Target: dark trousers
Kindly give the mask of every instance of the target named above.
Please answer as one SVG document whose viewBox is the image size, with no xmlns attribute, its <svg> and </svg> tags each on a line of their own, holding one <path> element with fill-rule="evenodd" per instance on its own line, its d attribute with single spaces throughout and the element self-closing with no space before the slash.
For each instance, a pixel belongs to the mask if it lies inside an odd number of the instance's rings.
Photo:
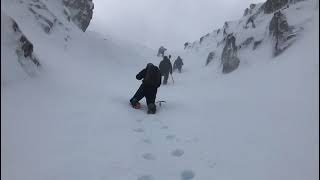
<svg viewBox="0 0 320 180">
<path fill-rule="evenodd" d="M 181 74 L 182 67 L 178 67 L 179 74 L 180 72 Z"/>
<path fill-rule="evenodd" d="M 139 88 L 135 94 L 132 98 L 132 99 L 136 99 L 137 101 L 137 102 L 141 100 L 144 96 L 146 98 L 146 102 L 148 106 L 149 104 L 152 103 L 154 104 L 155 102 L 157 91 L 157 87 L 150 87 L 146 86 L 143 84 L 141 84 Z"/>
<path fill-rule="evenodd" d="M 167 84 L 168 79 L 169 75 L 169 71 L 168 73 L 164 73 L 163 76 L 164 76 L 163 83 L 164 85 Z"/>
</svg>

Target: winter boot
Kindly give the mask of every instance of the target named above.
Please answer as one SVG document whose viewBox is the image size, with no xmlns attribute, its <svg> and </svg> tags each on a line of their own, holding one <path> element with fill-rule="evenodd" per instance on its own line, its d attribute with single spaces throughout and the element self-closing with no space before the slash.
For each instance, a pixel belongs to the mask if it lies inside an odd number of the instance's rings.
<svg viewBox="0 0 320 180">
<path fill-rule="evenodd" d="M 140 109 L 140 104 L 135 98 L 131 98 L 133 99 L 130 99 L 130 102 L 133 108 L 138 109 Z"/>
<path fill-rule="evenodd" d="M 155 114 L 156 112 L 156 105 L 154 103 L 150 103 L 149 105 L 148 103 L 148 109 L 147 113 L 150 114 Z"/>
</svg>

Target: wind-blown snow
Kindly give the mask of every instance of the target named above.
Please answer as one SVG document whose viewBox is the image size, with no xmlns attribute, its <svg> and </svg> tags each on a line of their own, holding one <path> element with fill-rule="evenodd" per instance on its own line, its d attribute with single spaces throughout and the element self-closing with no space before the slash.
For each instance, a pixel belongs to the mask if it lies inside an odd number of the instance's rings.
<svg viewBox="0 0 320 180">
<path fill-rule="evenodd" d="M 5 77 L 1 81 L 1 146 L 1 167 L 2 173 L 1 178 L 9 180 L 68 179 L 81 180 L 96 179 L 139 180 L 164 179 L 168 180 L 181 179 L 216 179 L 225 180 L 234 179 L 285 180 L 318 179 L 319 149 L 318 93 L 319 57 L 319 12 L 316 10 L 311 21 L 306 24 L 304 34 L 292 47 L 276 58 L 252 64 L 225 76 L 212 69 L 202 67 L 196 55 L 181 55 L 184 60 L 183 74 L 173 73 L 174 85 L 171 80 L 168 86 L 160 86 L 156 99 L 168 101 L 159 108 L 156 115 L 147 115 L 145 101 L 142 101 L 142 110 L 131 109 L 128 101 L 141 83 L 135 79 L 136 73 L 146 66 L 147 62 L 159 63 L 156 53 L 146 48 L 142 50 L 122 42 L 114 42 L 92 32 L 84 33 L 69 24 L 71 31 L 67 32 L 57 27 L 49 37 L 39 29 L 28 26 L 35 22 L 20 15 L 13 4 L 9 9 L 2 9 L 1 37 L 8 37 L 1 40 L 1 66 L 4 70 Z M 10 37 L 9 21 L 8 16 L 15 18 L 35 46 L 35 52 L 44 66 L 35 78 L 26 77 L 15 61 L 13 52 L 14 44 Z M 70 41 L 64 43 L 63 38 L 67 34 L 71 35 Z"/>
</svg>

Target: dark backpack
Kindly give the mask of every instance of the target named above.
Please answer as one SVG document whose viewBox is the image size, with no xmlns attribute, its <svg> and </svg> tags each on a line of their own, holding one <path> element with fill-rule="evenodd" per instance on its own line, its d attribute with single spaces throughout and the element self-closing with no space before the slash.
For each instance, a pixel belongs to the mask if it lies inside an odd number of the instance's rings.
<svg viewBox="0 0 320 180">
<path fill-rule="evenodd" d="M 160 62 L 159 67 L 161 74 L 163 75 L 170 72 L 172 67 L 172 65 L 169 59 L 165 59 Z"/>
<path fill-rule="evenodd" d="M 143 81 L 145 85 L 150 86 L 159 87 L 161 83 L 161 76 L 160 71 L 157 66 L 151 65 L 153 66 L 148 66 L 146 69 L 146 74 L 144 78 L 144 81 Z"/>
</svg>

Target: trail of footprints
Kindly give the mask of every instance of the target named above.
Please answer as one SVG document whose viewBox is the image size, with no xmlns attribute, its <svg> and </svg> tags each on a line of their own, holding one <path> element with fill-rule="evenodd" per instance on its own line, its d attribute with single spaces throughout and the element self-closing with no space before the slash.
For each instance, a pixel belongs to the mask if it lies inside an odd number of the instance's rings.
<svg viewBox="0 0 320 180">
<path fill-rule="evenodd" d="M 194 178 L 195 176 L 195 174 L 193 170 L 188 169 L 181 171 L 180 176 L 181 180 L 190 180 Z M 173 158 L 178 158 L 183 156 L 184 154 L 185 153 L 183 149 L 180 149 L 178 148 L 171 151 L 170 154 Z M 152 153 L 148 152 L 146 153 L 144 153 L 140 156 L 144 159 L 149 161 L 156 160 L 157 160 L 156 156 Z M 143 174 L 145 175 L 138 176 L 137 180 L 156 180 L 152 175 L 148 174 Z M 179 142 L 180 140 L 175 135 L 171 134 L 164 137 L 168 141 L 174 141 Z M 144 133 L 145 131 L 142 127 L 133 129 L 134 132 L 137 133 Z M 145 137 L 142 141 L 147 144 L 152 144 L 152 141 L 148 138 Z M 170 128 L 166 125 L 162 125 L 159 129 L 166 130 Z M 143 123 L 143 119 L 142 119 L 135 120 L 139 123 Z M 159 122 L 162 122 L 158 119 L 156 118 L 152 120 L 154 121 Z"/>
</svg>

